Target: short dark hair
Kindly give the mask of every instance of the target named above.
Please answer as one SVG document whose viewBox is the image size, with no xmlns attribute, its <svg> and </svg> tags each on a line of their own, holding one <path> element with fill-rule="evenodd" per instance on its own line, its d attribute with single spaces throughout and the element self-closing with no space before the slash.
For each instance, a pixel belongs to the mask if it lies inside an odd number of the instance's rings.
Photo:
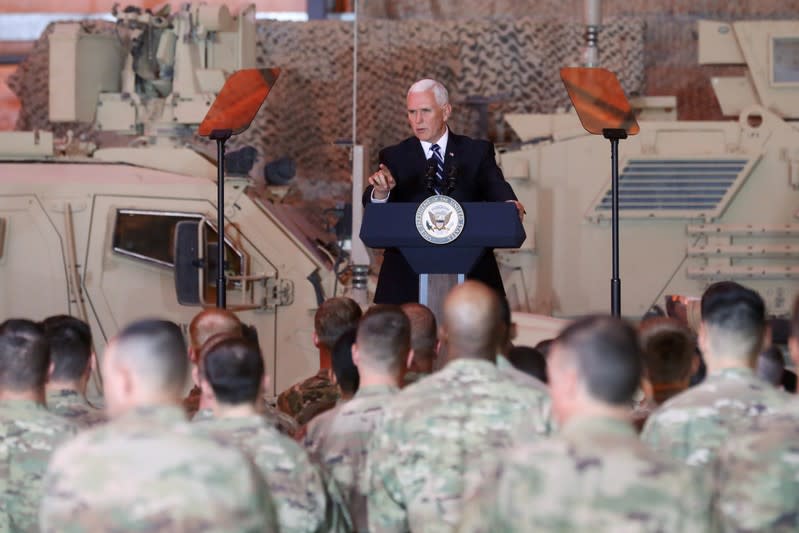
<svg viewBox="0 0 799 533">
<path fill-rule="evenodd" d="M 240 337 L 227 337 L 217 342 L 209 340 L 212 344 L 205 353 L 202 361 L 205 377 L 211 386 L 218 401 L 223 404 L 234 405 L 256 402 L 265 372 L 262 355 L 258 344 Z"/>
<path fill-rule="evenodd" d="M 798 294 L 793 307 L 793 311 L 791 321 L 791 336 L 799 341 L 799 296 Z"/>
<path fill-rule="evenodd" d="M 362 311 L 359 305 L 349 297 L 335 297 L 324 301 L 316 311 L 314 319 L 314 328 L 320 344 L 331 351 L 335 343 L 342 334 L 349 329 L 356 327 L 358 322 L 362 315 Z"/>
<path fill-rule="evenodd" d="M 693 361 L 696 353 L 696 343 L 693 333 L 685 326 L 676 319 L 661 317 L 646 320 L 641 324 L 640 331 L 641 346 L 643 354 L 644 369 L 647 377 L 652 384 L 670 384 L 680 382 L 689 378 L 691 373 Z"/>
<path fill-rule="evenodd" d="M 159 319 L 143 319 L 129 324 L 118 333 L 113 341 L 116 347 L 115 354 L 118 359 L 125 362 L 137 376 L 146 380 L 155 388 L 167 390 L 182 389 L 186 382 L 188 367 L 187 346 L 180 327 L 173 322 Z"/>
<path fill-rule="evenodd" d="M 331 363 L 332 369 L 336 377 L 337 383 L 341 390 L 346 393 L 352 395 L 359 389 L 360 379 L 360 374 L 352 359 L 352 347 L 356 339 L 356 329 L 352 328 L 341 335 L 334 345 L 331 355 Z"/>
<path fill-rule="evenodd" d="M 412 302 L 410 303 L 402 304 L 401 308 L 408 318 L 410 323 L 411 347 L 414 351 L 414 357 L 418 356 L 423 357 L 432 357 L 435 352 L 438 339 L 438 333 L 436 317 L 428 306 L 418 303 Z"/>
<path fill-rule="evenodd" d="M 629 405 L 639 387 L 642 367 L 640 349 L 636 330 L 626 321 L 611 316 L 593 315 L 576 320 L 562 331 L 555 341 L 553 349 L 563 348 L 575 363 L 578 371 L 591 397 L 599 401 L 616 406 Z"/>
<path fill-rule="evenodd" d="M 759 352 L 766 326 L 765 304 L 757 292 L 732 281 L 723 281 L 712 284 L 703 294 L 701 301 L 701 319 L 706 328 L 711 346 L 717 347 L 719 341 L 729 339 L 724 344 L 724 356 L 753 359 Z"/>
<path fill-rule="evenodd" d="M 49 344 L 45 336 L 43 327 L 30 320 L 20 319 L 10 319 L 0 324 L 0 387 L 13 391 L 21 391 L 42 390 L 47 380 L 50 362 L 50 353 Z"/>
<path fill-rule="evenodd" d="M 538 350 L 532 347 L 526 346 L 515 346 L 508 352 L 508 359 L 515 368 L 547 384 L 547 364 L 544 355 Z"/>
<path fill-rule="evenodd" d="M 52 381 L 76 381 L 83 375 L 90 361 L 92 350 L 92 339 L 89 324 L 75 317 L 62 315 L 48 318 L 44 321 L 45 335 L 49 341 L 51 357 L 53 364 Z"/>
<path fill-rule="evenodd" d="M 785 362 L 783 354 L 779 347 L 773 345 L 762 352 L 757 359 L 756 374 L 762 379 L 773 385 L 777 386 L 781 385 L 785 368 Z"/>
<path fill-rule="evenodd" d="M 377 368 L 392 371 L 397 370 L 403 366 L 410 349 L 410 322 L 407 316 L 400 307 L 395 305 L 379 304 L 371 307 L 363 316 L 358 324 L 356 341 L 362 363 L 371 368 Z"/>
<path fill-rule="evenodd" d="M 548 357 L 551 347 L 551 346 L 555 339 L 545 339 L 540 341 L 536 344 L 534 348 L 543 355 L 545 359 Z"/>
</svg>

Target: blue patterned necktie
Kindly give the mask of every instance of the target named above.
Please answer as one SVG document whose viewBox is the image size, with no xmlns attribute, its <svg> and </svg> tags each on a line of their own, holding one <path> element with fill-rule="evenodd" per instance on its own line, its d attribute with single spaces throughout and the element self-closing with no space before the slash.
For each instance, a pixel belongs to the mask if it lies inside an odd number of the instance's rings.
<svg viewBox="0 0 799 533">
<path fill-rule="evenodd" d="M 444 188 L 445 183 L 444 170 L 444 162 L 442 154 L 441 154 L 439 145 L 435 144 L 432 144 L 430 150 L 431 148 L 432 155 L 435 159 L 436 165 L 436 192 L 441 195 Z"/>
</svg>

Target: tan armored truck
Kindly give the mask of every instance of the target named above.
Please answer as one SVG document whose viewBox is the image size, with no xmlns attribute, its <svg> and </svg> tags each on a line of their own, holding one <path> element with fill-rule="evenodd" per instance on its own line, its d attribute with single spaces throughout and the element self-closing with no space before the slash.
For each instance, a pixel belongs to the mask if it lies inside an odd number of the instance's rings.
<svg viewBox="0 0 799 533">
<path fill-rule="evenodd" d="M 708 284 L 718 280 L 734 279 L 759 291 L 774 315 L 787 315 L 799 291 L 799 41 L 799 21 L 750 21 L 733 23 L 699 22 L 699 63 L 748 66 L 745 76 L 712 78 L 712 85 L 728 121 L 696 122 L 676 120 L 676 100 L 671 97 L 645 98 L 632 102 L 639 110 L 640 134 L 620 142 L 620 262 L 623 316 L 638 317 L 670 295 L 700 295 Z M 610 227 L 610 150 L 608 140 L 585 133 L 574 112 L 536 115 L 506 115 L 506 119 L 524 143 L 521 148 L 499 154 L 501 166 L 527 210 L 526 227 L 528 238 L 522 250 L 498 252 L 498 258 L 508 274 L 505 285 L 512 300 L 528 311 L 567 317 L 594 311 L 610 311 L 611 248 Z"/>
<path fill-rule="evenodd" d="M 117 13 L 117 35 L 90 34 L 74 23 L 57 24 L 50 38 L 50 87 L 50 121 L 94 123 L 99 130 L 138 135 L 130 146 L 99 148 L 72 137 L 61 143 L 49 132 L 7 132 L 0 135 L 0 317 L 40 318 L 66 312 L 89 321 L 99 354 L 108 338 L 133 319 L 156 316 L 169 318 L 185 326 L 203 305 L 214 306 L 218 237 L 215 225 L 217 189 L 215 163 L 191 146 L 191 135 L 231 72 L 255 66 L 255 22 L 253 6 L 233 17 L 225 7 L 201 5 L 155 14 L 131 8 Z M 228 307 L 237 311 L 243 321 L 256 327 L 275 393 L 318 369 L 318 355 L 312 344 L 313 314 L 320 300 L 334 293 L 331 255 L 318 245 L 313 234 L 288 208 L 266 202 L 247 178 L 230 177 L 225 180 L 225 246 Z"/>
</svg>

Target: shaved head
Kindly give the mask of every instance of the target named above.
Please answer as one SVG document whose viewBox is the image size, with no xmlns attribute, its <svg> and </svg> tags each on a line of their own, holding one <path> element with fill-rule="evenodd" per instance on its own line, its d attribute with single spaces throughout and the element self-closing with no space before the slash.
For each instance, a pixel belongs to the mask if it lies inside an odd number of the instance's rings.
<svg viewBox="0 0 799 533">
<path fill-rule="evenodd" d="M 191 347 L 195 353 L 198 353 L 204 344 L 212 337 L 219 334 L 226 334 L 234 336 L 242 336 L 242 324 L 235 314 L 225 309 L 214 308 L 210 308 L 202 311 L 195 316 L 190 325 L 189 330 Z"/>
<path fill-rule="evenodd" d="M 444 319 L 443 330 L 448 349 L 448 358 L 477 358 L 493 360 L 496 356 L 499 342 L 500 303 L 496 292 L 483 283 L 476 281 L 467 281 L 452 289 L 446 298 L 443 311 Z"/>
<path fill-rule="evenodd" d="M 131 405 L 131 400 L 127 395 L 133 389 L 136 395 L 132 403 L 147 403 L 149 399 L 169 397 L 179 402 L 188 373 L 188 362 L 186 346 L 181 329 L 175 324 L 166 320 L 149 319 L 135 322 L 126 327 L 109 343 L 103 363 L 105 373 L 107 377 L 106 397 L 111 411 L 116 411 L 118 407 L 127 407 Z"/>
</svg>

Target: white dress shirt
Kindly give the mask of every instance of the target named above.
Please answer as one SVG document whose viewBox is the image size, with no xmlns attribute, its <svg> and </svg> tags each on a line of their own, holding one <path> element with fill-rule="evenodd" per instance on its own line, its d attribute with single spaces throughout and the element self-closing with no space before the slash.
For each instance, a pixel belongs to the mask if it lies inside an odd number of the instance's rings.
<svg viewBox="0 0 799 533">
<path fill-rule="evenodd" d="M 449 131 L 447 126 L 444 133 L 435 144 L 439 145 L 441 157 L 445 160 L 447 155 L 446 150 L 448 143 L 448 135 Z M 434 143 L 419 140 L 420 142 L 425 154 L 425 159 L 429 159 L 433 154 L 431 147 Z M 385 199 L 376 199 L 374 196 L 374 187 L 371 193 L 371 203 L 386 203 L 390 195 L 390 190 Z"/>
</svg>

